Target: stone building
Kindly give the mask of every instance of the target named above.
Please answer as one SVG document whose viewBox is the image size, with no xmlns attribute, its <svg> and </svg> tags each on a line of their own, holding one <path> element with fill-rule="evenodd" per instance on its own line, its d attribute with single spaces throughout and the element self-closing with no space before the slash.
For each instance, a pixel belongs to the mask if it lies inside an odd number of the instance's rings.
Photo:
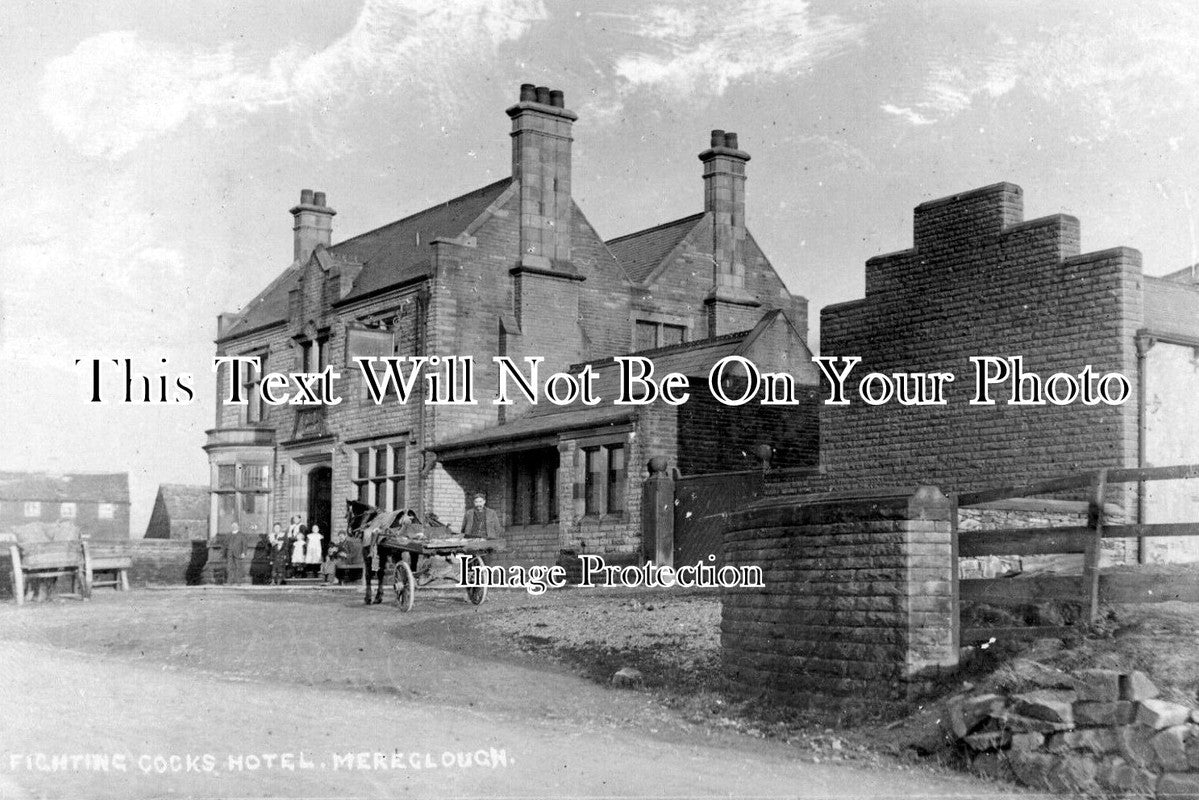
<svg viewBox="0 0 1199 800">
<path fill-rule="evenodd" d="M 0 536 L 9 541 L 32 542 L 73 539 L 126 540 L 130 538 L 129 516 L 130 504 L 127 473 L 103 474 L 60 474 L 25 472 L 0 472 Z"/>
<path fill-rule="evenodd" d="M 261 531 L 295 513 L 337 528 L 347 498 L 387 508 L 411 507 L 457 525 L 473 491 L 484 490 L 507 524 L 510 558 L 542 559 L 585 539 L 594 551 L 632 553 L 638 549 L 639 489 L 648 456 L 661 454 L 696 468 L 753 466 L 757 448 L 796 434 L 810 445 L 779 448 L 787 463 L 815 463 L 816 429 L 811 402 L 785 417 L 756 408 L 646 407 L 632 414 L 607 397 L 593 408 L 492 404 L 499 387 L 493 356 L 506 356 L 527 370 L 526 357 L 540 357 L 539 378 L 635 351 L 678 361 L 707 376 L 695 357 L 743 349 L 773 368 L 789 370 L 809 398 L 818 381 L 806 345 L 807 303 L 789 292 L 745 226 L 746 154 L 734 134 L 716 130 L 701 155 L 704 208 L 697 214 L 604 242 L 572 199 L 571 146 L 576 115 L 565 107 L 562 92 L 526 85 L 507 114 L 511 120 L 512 176 L 335 245 L 326 194 L 305 190 L 294 209 L 292 263 L 238 313 L 220 315 L 217 354 L 260 357 L 263 369 L 243 371 L 237 379 L 252 391 L 265 373 L 336 370 L 335 406 L 264 406 L 250 390 L 246 404 L 225 404 L 233 374 L 227 365 L 219 371 L 216 425 L 208 434 L 212 497 L 210 532 L 226 531 L 232 520 Z M 475 404 L 425 404 L 420 397 L 374 403 L 354 357 L 472 356 Z M 686 455 L 686 444 L 718 428 L 726 453 L 717 459 Z M 451 361 L 425 369 L 448 383 Z"/>
<path fill-rule="evenodd" d="M 144 539 L 168 539 L 188 541 L 206 540 L 208 536 L 210 505 L 209 487 L 200 485 L 160 484 Z"/>
<path fill-rule="evenodd" d="M 1141 253 L 1128 247 L 1081 254 L 1079 220 L 1062 214 L 1024 221 L 1021 187 L 1004 182 L 916 206 L 913 248 L 867 261 L 865 298 L 822 309 L 821 348 L 824 355 L 862 357 L 847 385 L 854 390 L 866 372 L 951 372 L 957 379 L 946 387 L 945 405 L 905 406 L 896 401 L 873 407 L 854 396 L 849 405 L 821 407 L 821 449 L 829 478 L 858 486 L 935 484 L 947 492 L 1024 483 L 1102 467 L 1162 466 L 1199 461 L 1199 287 L 1194 268 L 1161 278 L 1142 275 Z M 995 405 L 970 405 L 974 393 L 972 356 L 1023 356 L 1023 370 L 1047 380 L 1057 372 L 1076 375 L 1088 364 L 1097 374 L 1117 372 L 1128 378 L 1132 392 L 1124 403 L 1012 405 L 1008 387 L 994 389 Z M 1199 481 L 1153 483 L 1143 499 L 1129 491 L 1122 499 L 1126 518 L 1154 522 L 1199 520 Z M 1199 557 L 1199 549 L 1187 538 L 1149 542 L 1145 559 Z"/>
</svg>

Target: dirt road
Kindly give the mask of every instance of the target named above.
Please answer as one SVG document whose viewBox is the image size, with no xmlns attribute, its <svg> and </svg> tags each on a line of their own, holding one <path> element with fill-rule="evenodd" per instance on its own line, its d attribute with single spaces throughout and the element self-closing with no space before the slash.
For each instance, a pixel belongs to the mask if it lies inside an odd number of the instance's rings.
<svg viewBox="0 0 1199 800">
<path fill-rule="evenodd" d="M 995 794 L 995 787 L 958 777 L 807 763 L 784 744 L 699 732 L 640 693 L 608 689 L 561 672 L 476 657 L 397 639 L 416 616 L 399 623 L 387 610 L 353 609 L 343 596 L 272 598 L 267 619 L 291 618 L 296 625 L 262 625 L 263 598 L 226 595 L 180 604 L 180 598 L 135 593 L 23 610 L 0 608 L 0 796 L 7 797 L 596 797 L 630 796 L 679 797 L 981 797 Z M 338 622 L 376 634 L 363 640 L 361 653 L 334 634 L 319 645 L 301 638 L 303 626 L 345 634 Z M 424 622 L 459 613 L 460 606 L 433 607 Z M 352 666 L 361 661 L 377 676 L 370 686 Z"/>
</svg>

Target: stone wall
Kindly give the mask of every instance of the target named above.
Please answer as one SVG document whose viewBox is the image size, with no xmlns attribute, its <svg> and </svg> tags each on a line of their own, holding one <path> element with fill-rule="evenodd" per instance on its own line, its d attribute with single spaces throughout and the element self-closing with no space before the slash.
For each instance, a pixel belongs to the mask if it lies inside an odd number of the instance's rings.
<svg viewBox="0 0 1199 800">
<path fill-rule="evenodd" d="M 943 725 L 964 754 L 972 770 L 993 778 L 1013 780 L 1034 788 L 1074 795 L 1097 796 L 1109 793 L 1165 798 L 1199 797 L 1199 710 L 1159 699 L 1157 688 L 1139 671 L 1126 674 L 1104 669 L 1086 669 L 1071 675 L 1031 661 L 1017 661 L 1013 671 L 1026 691 L 976 694 L 953 701 Z"/>
<path fill-rule="evenodd" d="M 725 668 L 734 683 L 747 690 L 797 698 L 814 694 L 900 700 L 918 691 L 929 676 L 956 665 L 958 654 L 953 642 L 950 504 L 937 488 L 925 487 L 918 490 L 765 499 L 731 515 L 724 542 L 726 566 L 761 566 L 766 587 L 727 589 L 723 599 L 721 642 Z"/>
</svg>

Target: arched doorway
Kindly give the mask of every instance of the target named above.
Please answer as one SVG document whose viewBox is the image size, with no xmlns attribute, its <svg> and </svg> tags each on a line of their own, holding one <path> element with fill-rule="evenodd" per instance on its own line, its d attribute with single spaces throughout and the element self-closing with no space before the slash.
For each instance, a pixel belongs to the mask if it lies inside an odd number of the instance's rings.
<svg viewBox="0 0 1199 800">
<path fill-rule="evenodd" d="M 323 552 L 327 552 L 331 536 L 332 502 L 332 469 L 327 466 L 318 466 L 309 471 L 307 488 L 308 508 L 307 519 L 309 525 L 318 524 L 325 542 Z"/>
</svg>

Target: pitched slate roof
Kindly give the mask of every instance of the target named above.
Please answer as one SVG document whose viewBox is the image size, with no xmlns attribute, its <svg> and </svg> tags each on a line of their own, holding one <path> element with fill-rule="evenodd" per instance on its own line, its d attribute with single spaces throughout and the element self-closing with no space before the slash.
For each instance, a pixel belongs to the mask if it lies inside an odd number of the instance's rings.
<svg viewBox="0 0 1199 800">
<path fill-rule="evenodd" d="M 435 238 L 456 236 L 461 233 L 497 200 L 512 181 L 506 178 L 397 221 L 330 246 L 326 252 L 342 263 L 357 263 L 363 266 L 345 300 L 352 300 L 428 274 L 431 258 L 430 244 Z M 289 312 L 289 294 L 298 284 L 304 266 L 298 263 L 290 266 L 241 310 L 239 319 L 222 338 L 226 338 L 286 320 Z"/>
<path fill-rule="evenodd" d="M 606 243 L 609 249 L 624 268 L 632 281 L 642 284 L 704 216 L 703 212 L 610 240 Z"/>
<path fill-rule="evenodd" d="M 210 512 L 210 498 L 209 487 L 200 485 L 160 484 L 159 492 L 172 522 L 184 520 L 208 520 Z"/>
<path fill-rule="evenodd" d="M 374 230 L 333 245 L 328 250 L 337 257 L 348 257 L 365 264 L 346 300 L 350 300 L 428 274 L 431 256 L 430 243 L 437 237 L 452 237 L 461 233 L 497 200 L 511 182 L 510 177 L 499 181 Z"/>
<path fill-rule="evenodd" d="M 17 501 L 129 503 L 128 473 L 102 474 L 78 473 L 72 474 L 58 474 L 27 472 L 0 472 L 0 500 Z"/>
<path fill-rule="evenodd" d="M 613 405 L 619 393 L 619 369 L 612 357 L 572 365 L 568 371 L 576 374 L 589 364 L 594 372 L 593 393 L 600 398 L 600 404 L 586 407 L 580 400 L 570 405 L 560 406 L 544 401 L 535 406 L 524 416 L 509 423 L 453 438 L 433 448 L 441 455 L 482 445 L 533 439 L 563 432 L 618 424 L 631 420 L 639 407 Z M 653 360 L 656 376 L 676 371 L 689 376 L 706 376 L 714 363 L 726 356 L 736 354 L 759 328 L 635 353 Z"/>
</svg>

